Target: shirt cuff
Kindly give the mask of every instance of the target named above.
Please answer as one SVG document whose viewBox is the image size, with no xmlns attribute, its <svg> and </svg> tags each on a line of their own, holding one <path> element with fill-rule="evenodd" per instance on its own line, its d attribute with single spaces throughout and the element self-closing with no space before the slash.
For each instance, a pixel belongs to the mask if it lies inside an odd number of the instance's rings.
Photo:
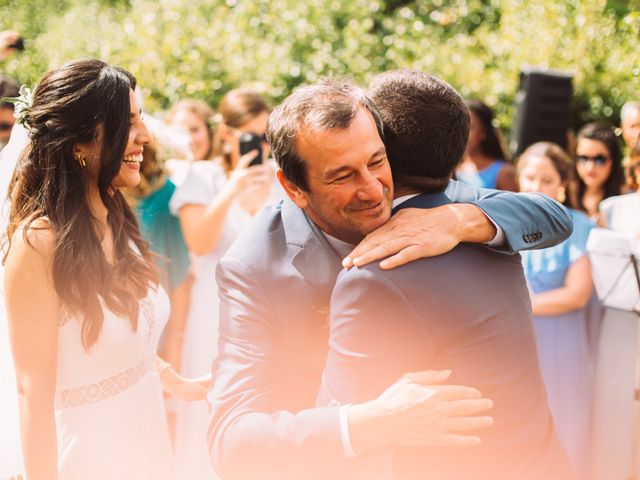
<svg viewBox="0 0 640 480">
<path fill-rule="evenodd" d="M 496 229 L 496 234 L 494 238 L 490 242 L 486 243 L 487 246 L 495 248 L 502 247 L 506 245 L 506 240 L 504 232 L 500 226 L 488 215 L 485 212 L 485 216 L 489 219 Z"/>
<path fill-rule="evenodd" d="M 348 416 L 348 410 L 351 406 L 351 404 L 340 406 L 339 410 L 339 414 L 340 430 L 343 447 L 346 458 L 355 458 L 356 455 L 352 447 L 349 431 Z"/>
</svg>

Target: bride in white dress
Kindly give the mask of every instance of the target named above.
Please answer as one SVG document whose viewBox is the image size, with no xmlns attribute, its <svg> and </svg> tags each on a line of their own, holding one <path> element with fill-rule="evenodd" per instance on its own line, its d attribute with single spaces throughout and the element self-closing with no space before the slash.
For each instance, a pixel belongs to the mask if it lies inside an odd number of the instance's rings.
<svg viewBox="0 0 640 480">
<path fill-rule="evenodd" d="M 162 389 L 185 398 L 202 399 L 207 388 L 200 382 L 183 380 L 155 355 L 158 340 L 169 313 L 168 295 L 159 287 L 152 259 L 132 213 L 118 189 L 137 185 L 143 147 L 151 140 L 133 92 L 136 80 L 127 72 L 94 59 L 71 62 L 46 74 L 30 99 L 25 99 L 22 121 L 29 129 L 29 145 L 18 161 L 12 193 L 5 263 L 5 297 L 11 347 L 16 372 L 25 473 L 29 480 L 105 479 L 126 478 L 162 480 L 175 478 L 175 470 L 164 412 Z"/>
</svg>

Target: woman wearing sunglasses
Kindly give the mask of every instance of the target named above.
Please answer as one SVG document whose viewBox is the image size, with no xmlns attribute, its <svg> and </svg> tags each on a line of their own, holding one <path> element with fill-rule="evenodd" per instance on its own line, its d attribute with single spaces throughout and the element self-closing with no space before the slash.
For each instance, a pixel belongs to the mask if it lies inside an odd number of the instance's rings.
<svg viewBox="0 0 640 480">
<path fill-rule="evenodd" d="M 595 122 L 584 125 L 577 135 L 577 143 L 575 161 L 575 165 L 577 176 L 577 196 L 578 208 L 583 211 L 596 222 L 600 223 L 600 216 L 599 205 L 602 200 L 620 194 L 624 180 L 624 175 L 621 163 L 621 152 L 619 144 L 614 132 L 608 125 L 600 122 Z"/>
<path fill-rule="evenodd" d="M 181 366 L 183 372 L 200 372 L 204 375 L 210 372 L 211 364 L 217 352 L 217 327 L 218 297 L 215 273 L 217 262 L 259 209 L 269 201 L 274 190 L 275 168 L 266 161 L 266 143 L 261 144 L 260 139 L 265 133 L 270 109 L 264 100 L 257 92 L 247 89 L 235 89 L 226 94 L 219 106 L 221 122 L 217 127 L 213 143 L 213 161 L 196 161 L 192 163 L 184 180 L 178 187 L 171 201 L 171 210 L 179 216 L 187 246 L 192 255 L 192 267 L 195 278 L 191 293 L 191 305 L 184 333 Z M 179 405 L 176 420 L 176 456 L 182 477 L 200 479 L 214 478 L 205 442 L 209 418 L 207 404 L 193 404 Z M 248 150 L 241 148 L 241 136 L 249 133 L 253 140 Z"/>
</svg>

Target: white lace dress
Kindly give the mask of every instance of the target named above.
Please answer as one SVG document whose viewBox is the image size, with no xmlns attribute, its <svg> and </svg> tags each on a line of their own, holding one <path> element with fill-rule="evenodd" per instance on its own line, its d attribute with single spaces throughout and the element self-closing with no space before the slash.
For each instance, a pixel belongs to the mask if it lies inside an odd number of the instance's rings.
<svg viewBox="0 0 640 480">
<path fill-rule="evenodd" d="M 141 302 L 137 331 L 133 332 L 129 320 L 117 316 L 105 307 L 102 331 L 96 344 L 87 353 L 81 342 L 81 322 L 70 315 L 66 309 L 61 309 L 58 345 L 57 380 L 55 410 L 57 432 L 59 478 L 63 480 L 110 479 L 166 480 L 175 478 L 174 462 L 166 420 L 162 391 L 156 368 L 155 354 L 160 335 L 169 315 L 169 300 L 164 290 L 150 288 L 148 296 Z"/>
</svg>

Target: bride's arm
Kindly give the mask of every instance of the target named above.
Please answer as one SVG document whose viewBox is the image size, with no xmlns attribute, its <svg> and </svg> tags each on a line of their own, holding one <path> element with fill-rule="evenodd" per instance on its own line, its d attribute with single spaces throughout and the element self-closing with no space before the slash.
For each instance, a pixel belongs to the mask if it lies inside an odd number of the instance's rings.
<svg viewBox="0 0 640 480">
<path fill-rule="evenodd" d="M 47 229 L 35 229 L 28 234 L 29 244 L 25 241 L 20 230 L 16 232 L 6 261 L 5 280 L 5 291 L 10 341 L 15 366 L 18 392 L 22 445 L 26 475 L 29 480 L 57 480 L 57 456 L 54 408 L 57 362 L 57 345 L 59 300 L 53 285 L 51 274 L 51 262 L 55 239 L 53 233 Z"/>
<path fill-rule="evenodd" d="M 172 397 L 188 401 L 196 401 L 205 400 L 211 383 L 211 375 L 206 375 L 201 377 L 190 379 L 184 377 L 179 374 L 166 362 L 159 357 L 156 357 L 157 363 L 157 368 L 163 390 Z"/>
</svg>

